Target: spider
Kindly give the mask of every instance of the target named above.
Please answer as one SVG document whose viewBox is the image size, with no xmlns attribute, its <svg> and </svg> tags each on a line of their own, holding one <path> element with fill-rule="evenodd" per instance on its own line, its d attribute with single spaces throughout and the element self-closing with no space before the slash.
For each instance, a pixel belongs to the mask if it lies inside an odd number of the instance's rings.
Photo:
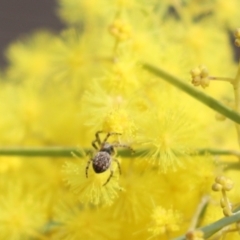
<svg viewBox="0 0 240 240">
<path fill-rule="evenodd" d="M 112 177 L 114 172 L 112 167 L 111 165 L 113 160 L 117 163 L 119 172 L 121 175 L 121 170 L 119 161 L 115 158 L 112 157 L 115 153 L 114 147 L 122 147 L 127 148 L 133 151 L 133 149 L 129 146 L 124 144 L 116 143 L 111 143 L 107 142 L 108 138 L 113 135 L 121 135 L 121 133 L 113 132 L 108 132 L 105 137 L 103 141 L 100 140 L 99 134 L 104 132 L 102 131 L 97 131 L 95 135 L 95 139 L 96 140 L 92 141 L 92 145 L 97 151 L 97 153 L 87 162 L 86 171 L 86 176 L 88 179 L 88 170 L 91 162 L 92 162 L 92 166 L 95 173 L 100 173 L 105 172 L 109 167 L 110 169 L 110 174 L 107 180 L 106 181 L 103 185 L 104 186 L 109 182 Z"/>
</svg>

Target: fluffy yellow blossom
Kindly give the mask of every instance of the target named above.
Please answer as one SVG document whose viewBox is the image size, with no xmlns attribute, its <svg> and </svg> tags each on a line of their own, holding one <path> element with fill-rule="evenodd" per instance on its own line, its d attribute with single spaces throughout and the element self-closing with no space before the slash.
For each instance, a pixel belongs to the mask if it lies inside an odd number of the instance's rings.
<svg viewBox="0 0 240 240">
<path fill-rule="evenodd" d="M 23 139 L 24 131 L 18 117 L 16 117 L 18 112 L 16 108 L 18 108 L 16 102 L 19 103 L 18 92 L 15 86 L 13 85 L 3 84 L 2 82 L 1 86 L 0 97 L 1 98 L 0 105 L 0 109 L 1 115 L 4 115 L 5 117 L 0 119 L 1 125 L 0 123 L 1 139 L 2 145 L 15 144 L 19 144 Z M 13 98 L 13 92 L 15 92 L 15 96 Z"/>
<path fill-rule="evenodd" d="M 158 165 L 161 172 L 165 172 L 170 169 L 175 169 L 185 164 L 181 161 L 181 157 L 188 157 L 193 150 L 196 143 L 201 141 L 196 137 L 198 136 L 193 137 L 192 133 L 196 127 L 193 121 L 191 122 L 189 117 L 185 111 L 174 101 L 170 101 L 166 104 L 163 97 L 167 98 L 167 94 L 162 94 L 163 100 L 161 103 L 160 101 L 157 109 L 153 105 L 151 110 L 146 111 L 142 117 L 139 121 L 139 128 L 138 141 L 143 148 L 147 149 L 146 160 Z M 191 138 L 191 141 L 188 140 Z M 178 99 L 176 96 L 176 100 Z"/>
<path fill-rule="evenodd" d="M 10 46 L 6 53 L 10 66 L 7 70 L 8 78 L 16 82 L 29 81 L 34 82 L 35 86 L 42 83 L 46 81 L 46 79 L 49 75 L 49 71 L 51 71 L 51 61 L 52 55 L 51 55 L 54 44 L 55 39 L 54 35 L 48 32 L 38 32 L 29 37 L 25 37 L 22 41 L 18 41 Z M 43 49 L 42 46 L 46 46 Z"/>
<path fill-rule="evenodd" d="M 135 134 L 137 128 L 134 121 L 134 114 L 131 110 L 129 101 L 127 99 L 128 94 L 124 93 L 117 95 L 115 92 L 111 93 L 111 91 L 107 89 L 107 85 L 105 85 L 105 80 L 100 79 L 100 80 L 92 82 L 92 84 L 89 88 L 85 93 L 81 102 L 83 109 L 90 104 L 91 108 L 91 111 L 86 111 L 81 114 L 86 123 L 86 125 L 91 127 L 92 131 L 94 129 L 95 131 L 102 130 L 109 132 L 117 132 L 122 133 L 125 138 L 131 140 Z"/>
<path fill-rule="evenodd" d="M 124 135 L 130 136 L 134 136 L 134 135 L 136 131 L 136 126 L 135 128 L 134 123 L 131 119 L 127 112 L 122 109 L 115 109 L 117 110 L 113 110 L 107 114 L 104 120 L 102 129 L 107 132 L 111 132 L 115 131 L 120 133 L 124 133 Z"/>
<path fill-rule="evenodd" d="M 71 1 L 64 0 L 60 0 L 59 3 L 60 7 L 58 10 L 58 12 L 60 16 L 66 23 L 71 24 L 79 24 L 79 25 L 84 21 L 89 24 L 90 23 L 95 23 L 97 17 L 102 18 L 103 18 L 104 14 L 109 13 L 110 13 L 109 9 L 109 5 L 110 4 L 105 1 L 100 0 L 88 1 L 83 1 L 69 0 Z"/>
<path fill-rule="evenodd" d="M 84 84 L 84 81 L 79 81 L 79 79 L 83 78 L 89 61 L 90 53 L 87 53 L 87 49 L 85 47 L 86 41 L 80 34 L 77 30 L 73 29 L 68 29 L 70 30 L 63 31 L 60 38 L 56 39 L 54 43 L 54 48 L 52 54 L 52 69 L 54 78 L 53 80 L 66 82 L 70 82 L 72 85 L 76 80 L 79 83 Z"/>
<path fill-rule="evenodd" d="M 123 41 L 129 39 L 131 36 L 131 29 L 129 24 L 125 23 L 119 19 L 115 19 L 113 23 L 109 26 L 109 30 L 110 34 L 111 34 L 119 41 Z"/>
<path fill-rule="evenodd" d="M 157 173 L 155 169 L 151 169 L 144 161 L 139 163 L 140 159 L 123 159 L 121 163 L 122 174 L 120 176 L 119 183 L 123 190 L 119 192 L 119 196 L 111 207 L 111 211 L 114 219 L 116 219 L 130 223 L 140 223 L 143 219 L 147 219 L 151 211 L 153 203 L 157 202 L 157 199 L 160 198 L 163 191 L 161 188 L 161 183 L 157 181 L 156 175 Z M 141 198 L 138 197 L 141 196 Z"/>
<path fill-rule="evenodd" d="M 182 222 L 182 214 L 172 209 L 165 209 L 162 207 L 159 206 L 155 208 L 152 215 L 152 220 L 153 222 L 151 228 L 150 226 L 148 230 L 152 235 L 153 236 L 164 235 L 168 235 L 168 237 L 171 233 L 176 232 L 180 230 L 180 226 Z"/>
<path fill-rule="evenodd" d="M 118 196 L 119 192 L 122 190 L 119 185 L 118 180 L 119 174 L 116 169 L 114 172 L 114 174 L 110 181 L 105 185 L 104 185 L 110 174 L 109 170 L 99 174 L 95 173 L 91 166 L 89 167 L 88 174 L 88 179 L 86 176 L 86 171 L 87 161 L 83 161 L 80 159 L 73 162 L 66 162 L 63 169 L 65 182 L 70 186 L 70 190 L 74 192 L 81 203 L 87 204 L 102 205 L 111 205 Z M 116 168 L 116 166 L 113 167 Z"/>
<path fill-rule="evenodd" d="M 119 228 L 117 223 L 111 220 L 111 215 L 105 209 L 101 209 L 92 207 L 84 207 L 80 205 L 74 201 L 69 204 L 62 204 L 56 207 L 56 212 L 54 221 L 56 222 L 53 233 L 51 239 L 61 240 L 68 239 L 86 239 L 93 240 L 97 238 L 101 240 L 110 239 L 117 240 L 119 235 Z"/>
<path fill-rule="evenodd" d="M 102 79 L 102 85 L 108 90 L 117 95 L 120 92 L 127 94 L 131 94 L 141 87 L 142 78 L 141 77 L 141 67 L 137 65 L 136 59 L 134 59 L 132 55 L 127 55 L 126 51 L 121 53 L 120 58 L 121 59 L 117 59 L 111 67 L 111 71 L 106 77 Z"/>
<path fill-rule="evenodd" d="M 214 13 L 216 17 L 216 21 L 221 23 L 223 27 L 227 26 L 231 28 L 236 28 L 234 27 L 238 26 L 238 9 L 240 6 L 240 5 L 239 1 L 235 0 L 231 1 L 217 0 L 216 3 L 216 5 L 214 7 Z M 222 13 L 221 15 L 219 11 L 223 12 Z"/>
<path fill-rule="evenodd" d="M 41 239 L 42 234 L 40 233 L 43 228 L 45 224 L 47 219 L 47 215 L 45 210 L 44 199 L 40 200 L 32 188 L 32 192 L 26 192 L 26 188 L 19 182 L 17 184 L 13 182 L 10 182 L 1 189 L 2 194 L 0 198 L 1 212 L 0 220 L 1 224 L 0 229 L 0 239 L 15 239 L 13 240 L 21 239 L 25 239 L 32 238 Z"/>
</svg>

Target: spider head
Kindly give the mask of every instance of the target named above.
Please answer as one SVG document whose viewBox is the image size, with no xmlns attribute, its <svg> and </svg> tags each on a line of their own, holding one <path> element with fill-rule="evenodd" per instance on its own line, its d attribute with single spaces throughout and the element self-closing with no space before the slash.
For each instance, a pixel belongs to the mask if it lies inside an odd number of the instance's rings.
<svg viewBox="0 0 240 240">
<path fill-rule="evenodd" d="M 112 155 L 114 153 L 114 149 L 113 145 L 109 144 L 110 143 L 105 142 L 102 146 L 100 150 L 102 152 L 106 152 L 110 155 Z"/>
</svg>

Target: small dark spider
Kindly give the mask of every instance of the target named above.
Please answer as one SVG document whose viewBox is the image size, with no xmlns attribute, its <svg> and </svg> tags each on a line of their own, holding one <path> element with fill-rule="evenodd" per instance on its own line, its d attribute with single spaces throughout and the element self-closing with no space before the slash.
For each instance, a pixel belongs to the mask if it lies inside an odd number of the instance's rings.
<svg viewBox="0 0 240 240">
<path fill-rule="evenodd" d="M 116 143 L 109 143 L 107 142 L 108 138 L 112 135 L 121 135 L 121 133 L 111 132 L 107 133 L 105 139 L 101 142 L 99 135 L 101 133 L 103 133 L 103 131 L 97 131 L 95 135 L 96 139 L 92 142 L 92 146 L 97 150 L 97 152 L 88 162 L 86 168 L 86 177 L 88 177 L 88 171 L 91 161 L 95 173 L 100 173 L 105 172 L 109 167 L 110 169 L 110 174 L 103 186 L 107 184 L 110 180 L 113 175 L 114 172 L 111 165 L 113 160 L 117 163 L 119 172 L 121 175 L 121 170 L 119 161 L 115 158 L 112 157 L 115 153 L 114 147 L 121 147 L 128 148 L 133 151 L 133 149 L 129 146 L 124 144 Z"/>
</svg>

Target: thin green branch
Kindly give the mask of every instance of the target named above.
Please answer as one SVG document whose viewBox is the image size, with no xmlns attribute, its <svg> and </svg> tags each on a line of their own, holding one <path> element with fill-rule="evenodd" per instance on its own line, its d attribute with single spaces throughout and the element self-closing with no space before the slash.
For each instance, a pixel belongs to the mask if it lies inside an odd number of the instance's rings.
<svg viewBox="0 0 240 240">
<path fill-rule="evenodd" d="M 240 152 L 238 151 L 233 150 L 229 150 L 213 149 L 206 148 L 204 149 L 200 149 L 196 150 L 195 154 L 198 155 L 203 155 L 207 154 L 214 155 L 229 155 L 233 156 L 240 157 Z"/>
<path fill-rule="evenodd" d="M 234 83 L 234 79 L 225 77 L 221 77 L 209 76 L 208 79 L 213 80 L 219 81 L 223 81 L 228 82 L 232 84 Z"/>
<path fill-rule="evenodd" d="M 80 151 L 78 147 L 66 147 L 61 146 L 57 147 L 1 147 L 0 150 L 0 156 L 13 156 L 36 157 L 72 157 L 72 153 L 73 153 L 79 157 L 83 157 L 84 156 L 84 152 L 87 153 L 93 151 L 92 149 L 87 148 L 81 149 L 84 151 Z M 209 154 L 212 155 L 220 155 L 233 156 L 240 157 L 240 152 L 232 150 L 206 149 L 208 148 L 204 149 L 197 149 L 191 153 L 189 153 L 189 155 L 196 156 Z M 146 154 L 150 151 L 147 149 L 135 149 L 135 153 L 132 153 L 131 151 L 123 149 L 122 150 L 118 150 L 118 156 L 125 157 L 141 157 L 146 156 Z"/>
<path fill-rule="evenodd" d="M 206 226 L 202 227 L 197 230 L 204 232 L 204 239 L 208 238 L 223 228 L 229 225 L 240 221 L 240 212 L 237 212 L 232 215 L 228 217 L 225 217 L 213 223 Z M 175 240 L 185 240 L 186 238 L 185 236 L 181 236 L 174 239 Z"/>
<path fill-rule="evenodd" d="M 158 68 L 147 63 L 142 63 L 143 68 L 147 70 L 153 74 L 164 79 L 166 81 L 178 88 L 204 104 L 214 110 L 228 118 L 237 123 L 240 123 L 240 114 L 228 108 L 213 98 L 209 96 L 187 84 L 178 78 Z"/>
<path fill-rule="evenodd" d="M 205 212 L 206 207 L 209 202 L 210 198 L 208 195 L 204 195 L 206 196 L 203 196 L 198 206 L 197 207 L 196 212 L 194 214 L 189 227 L 189 231 L 194 230 L 197 226 L 199 222 L 200 217 L 204 214 L 202 213 Z"/>
<path fill-rule="evenodd" d="M 60 147 L 1 147 L 0 150 L 0 156 L 14 156 L 35 157 L 73 157 L 73 153 L 80 158 L 83 157 L 88 153 L 93 151 L 92 149 L 84 148 L 82 152 L 78 147 L 64 147 L 58 146 Z M 146 154 L 146 150 L 139 150 L 135 153 L 131 153 L 131 151 L 123 149 L 118 151 L 118 155 L 124 157 L 133 157 L 142 156 L 145 152 Z"/>
<path fill-rule="evenodd" d="M 235 108 L 238 113 L 240 113 L 240 67 L 239 65 L 238 69 L 234 82 L 233 86 L 234 88 L 235 105 Z M 240 147 L 240 126 L 239 124 L 235 124 L 238 138 L 238 143 Z"/>
<path fill-rule="evenodd" d="M 0 150 L 0 156 L 15 156 L 34 157 L 72 157 L 72 151 L 80 157 L 83 157 L 83 154 L 75 147 L 1 147 Z"/>
</svg>

